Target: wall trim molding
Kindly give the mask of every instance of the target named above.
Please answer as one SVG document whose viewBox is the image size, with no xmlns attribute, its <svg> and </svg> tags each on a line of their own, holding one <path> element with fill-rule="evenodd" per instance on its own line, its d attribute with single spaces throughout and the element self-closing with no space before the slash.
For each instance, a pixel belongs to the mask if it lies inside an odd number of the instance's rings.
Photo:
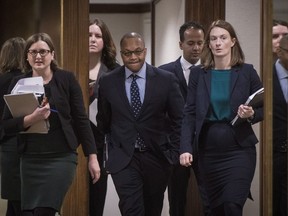
<svg viewBox="0 0 288 216">
<path fill-rule="evenodd" d="M 138 4 L 89 4 L 89 13 L 143 13 L 150 12 L 151 10 L 151 3 L 140 3 Z"/>
</svg>

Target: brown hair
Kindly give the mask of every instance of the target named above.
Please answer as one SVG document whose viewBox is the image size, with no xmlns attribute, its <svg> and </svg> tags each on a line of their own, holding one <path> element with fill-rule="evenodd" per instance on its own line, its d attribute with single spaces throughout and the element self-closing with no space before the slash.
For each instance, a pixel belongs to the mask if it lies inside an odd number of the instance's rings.
<svg viewBox="0 0 288 216">
<path fill-rule="evenodd" d="M 0 56 L 0 73 L 4 74 L 5 73 L 12 71 L 10 70 L 18 69 L 22 71 L 24 70 L 24 66 L 23 59 L 24 51 L 25 41 L 23 38 L 19 37 L 13 37 L 15 38 L 11 38 L 4 42 L 1 49 Z"/>
<path fill-rule="evenodd" d="M 35 43 L 39 41 L 43 41 L 46 42 L 46 43 L 50 49 L 51 52 L 54 52 L 54 58 L 52 61 L 50 66 L 52 71 L 55 71 L 60 68 L 59 67 L 56 58 L 55 48 L 52 40 L 50 36 L 46 33 L 36 33 L 28 38 L 26 42 L 26 45 L 24 50 L 25 56 L 24 54 L 25 69 L 28 71 L 26 72 L 31 71 L 32 68 L 28 61 L 26 61 L 29 48 Z"/>
<path fill-rule="evenodd" d="M 204 68 L 213 68 L 215 65 L 214 58 L 212 53 L 209 47 L 211 30 L 216 27 L 222 28 L 226 30 L 227 30 L 230 35 L 230 37 L 235 39 L 235 43 L 233 47 L 231 49 L 231 58 L 230 63 L 231 67 L 243 64 L 245 60 L 245 57 L 240 45 L 238 38 L 234 29 L 232 25 L 229 23 L 223 20 L 219 20 L 212 22 L 208 30 L 205 38 L 205 42 L 203 50 L 201 57 L 201 61 L 203 64 Z"/>
<path fill-rule="evenodd" d="M 102 33 L 103 43 L 104 41 L 104 46 L 102 52 L 101 60 L 109 69 L 113 69 L 116 65 L 116 47 L 114 43 L 110 32 L 107 26 L 101 19 L 97 18 L 96 18 L 90 23 L 89 27 L 90 26 L 94 24 L 97 25 L 100 29 Z"/>
</svg>

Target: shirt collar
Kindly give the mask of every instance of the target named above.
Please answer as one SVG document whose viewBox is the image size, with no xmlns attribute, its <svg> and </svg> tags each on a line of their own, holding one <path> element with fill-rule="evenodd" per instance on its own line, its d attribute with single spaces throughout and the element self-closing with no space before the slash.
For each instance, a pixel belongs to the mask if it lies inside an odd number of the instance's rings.
<svg viewBox="0 0 288 216">
<path fill-rule="evenodd" d="M 183 69 L 185 70 L 189 70 L 189 69 L 192 65 L 191 63 L 186 60 L 183 56 L 181 56 L 180 61 L 181 64 Z M 200 65 L 201 61 L 200 59 L 195 63 L 197 64 L 193 64 L 196 66 L 196 65 Z"/>
<path fill-rule="evenodd" d="M 131 75 L 131 74 L 135 74 L 139 76 L 141 78 L 145 79 L 146 77 L 146 63 L 144 63 L 141 69 L 136 73 L 135 73 L 130 70 L 125 66 L 125 76 L 127 80 Z"/>
<path fill-rule="evenodd" d="M 288 70 L 287 70 L 280 64 L 280 60 L 278 59 L 275 64 L 276 70 L 276 72 L 278 76 L 279 80 L 284 79 L 288 77 Z"/>
</svg>

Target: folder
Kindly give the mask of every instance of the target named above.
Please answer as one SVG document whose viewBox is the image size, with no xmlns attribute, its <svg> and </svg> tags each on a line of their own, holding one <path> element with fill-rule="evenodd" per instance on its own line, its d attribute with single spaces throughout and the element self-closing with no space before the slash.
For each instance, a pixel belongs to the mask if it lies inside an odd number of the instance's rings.
<svg viewBox="0 0 288 216">
<path fill-rule="evenodd" d="M 34 111 L 39 105 L 38 99 L 36 95 L 35 94 L 30 92 L 31 93 L 24 93 L 12 94 L 4 95 L 4 99 L 13 117 L 19 117 L 23 116 L 28 115 L 34 112 Z M 49 121 L 47 120 L 42 120 L 37 122 L 31 126 L 25 131 L 19 132 L 22 133 L 48 133 L 49 127 Z"/>
<path fill-rule="evenodd" d="M 264 88 L 261 88 L 255 92 L 251 95 L 250 95 L 244 104 L 244 105 L 251 106 L 254 108 L 261 106 L 263 104 L 264 96 Z M 235 126 L 246 120 L 247 119 L 240 118 L 237 114 L 231 122 L 231 125 Z"/>
</svg>

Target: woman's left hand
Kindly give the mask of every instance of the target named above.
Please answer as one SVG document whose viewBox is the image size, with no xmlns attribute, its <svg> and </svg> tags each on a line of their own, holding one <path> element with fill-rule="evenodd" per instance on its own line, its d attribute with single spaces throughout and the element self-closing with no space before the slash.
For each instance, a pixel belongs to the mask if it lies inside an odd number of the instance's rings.
<svg viewBox="0 0 288 216">
<path fill-rule="evenodd" d="M 100 176 L 100 167 L 97 159 L 97 155 L 95 154 L 90 154 L 89 157 L 88 166 L 90 174 L 91 175 L 93 184 L 94 184 L 99 180 Z"/>
</svg>

